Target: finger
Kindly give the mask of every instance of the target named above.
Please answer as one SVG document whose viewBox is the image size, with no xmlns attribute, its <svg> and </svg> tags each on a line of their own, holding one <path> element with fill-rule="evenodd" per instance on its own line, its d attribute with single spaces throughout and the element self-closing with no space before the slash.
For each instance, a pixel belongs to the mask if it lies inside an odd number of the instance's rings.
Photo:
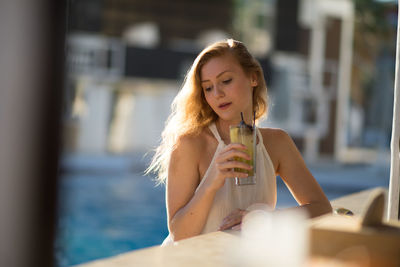
<svg viewBox="0 0 400 267">
<path fill-rule="evenodd" d="M 243 210 L 239 209 L 236 209 L 223 219 L 221 225 L 232 223 L 239 222 L 242 220 L 243 214 Z"/>
<path fill-rule="evenodd" d="M 219 229 L 221 230 L 225 230 L 230 228 L 240 223 L 241 223 L 241 217 L 239 217 L 229 220 L 221 225 Z"/>
<path fill-rule="evenodd" d="M 253 167 L 250 165 L 244 162 L 236 161 L 225 161 L 227 162 L 217 163 L 217 167 L 221 170 L 229 170 L 233 168 L 238 168 L 242 169 L 251 170 Z"/>
<path fill-rule="evenodd" d="M 238 216 L 239 214 L 240 216 L 240 209 L 236 209 L 223 219 L 222 224 L 223 224 L 232 219 Z"/>
<path fill-rule="evenodd" d="M 249 213 L 249 211 L 245 210 L 240 210 L 240 213 L 242 217 L 243 217 Z"/>
<path fill-rule="evenodd" d="M 233 230 L 241 230 L 241 225 L 243 224 L 240 223 L 236 225 L 231 228 Z"/>
<path fill-rule="evenodd" d="M 247 148 L 244 144 L 238 143 L 231 143 L 227 145 L 222 151 L 227 151 L 233 149 L 247 149 Z"/>
<path fill-rule="evenodd" d="M 227 216 L 223 219 L 223 223 L 229 220 L 231 220 L 235 218 L 242 217 L 243 217 L 243 211 L 245 211 L 238 208 L 233 211 Z"/>
<path fill-rule="evenodd" d="M 222 162 L 231 160 L 235 157 L 243 158 L 243 159 L 247 160 L 251 160 L 251 158 L 249 154 L 245 151 L 234 149 L 236 150 L 230 150 L 225 152 L 221 152 L 216 160 L 216 162 Z"/>
</svg>

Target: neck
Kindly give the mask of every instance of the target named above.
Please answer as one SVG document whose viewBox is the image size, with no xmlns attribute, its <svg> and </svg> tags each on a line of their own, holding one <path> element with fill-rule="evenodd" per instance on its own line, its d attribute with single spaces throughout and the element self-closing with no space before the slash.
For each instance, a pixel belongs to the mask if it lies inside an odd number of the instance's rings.
<svg viewBox="0 0 400 267">
<path fill-rule="evenodd" d="M 234 124 L 226 121 L 220 120 L 222 119 L 217 119 L 217 120 L 215 123 L 219 134 L 222 140 L 227 144 L 231 143 L 230 142 L 230 139 L 229 126 Z"/>
</svg>

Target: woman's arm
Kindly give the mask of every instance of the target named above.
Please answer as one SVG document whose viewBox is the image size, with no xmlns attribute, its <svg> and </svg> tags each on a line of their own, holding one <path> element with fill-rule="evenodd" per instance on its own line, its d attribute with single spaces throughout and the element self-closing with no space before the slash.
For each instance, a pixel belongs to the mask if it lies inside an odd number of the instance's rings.
<svg viewBox="0 0 400 267">
<path fill-rule="evenodd" d="M 198 140 L 190 137 L 186 137 L 181 139 L 171 157 L 168 173 L 166 199 L 167 205 L 168 227 L 175 241 L 197 235 L 201 233 L 205 224 L 216 193 L 223 185 L 226 178 L 231 177 L 245 177 L 246 175 L 242 173 L 231 172 L 230 169 L 234 167 L 243 168 L 249 168 L 249 165 L 235 161 L 227 161 L 235 156 L 250 157 L 239 149 L 243 149 L 242 145 L 234 144 L 228 146 L 220 152 L 211 168 L 208 176 L 202 179 L 206 179 L 196 191 L 200 181 L 200 175 L 198 169 L 200 157 L 204 156 L 202 152 L 205 145 Z"/>
<path fill-rule="evenodd" d="M 199 149 L 194 138 L 184 137 L 179 142 L 176 149 L 172 152 L 168 172 L 166 192 L 166 200 L 169 232 L 172 234 L 175 241 L 192 236 L 200 234 L 204 226 L 215 194 L 212 190 L 208 190 L 203 186 L 196 191 L 200 178 L 198 169 L 199 157 L 199 153 L 193 153 Z"/>
<path fill-rule="evenodd" d="M 260 129 L 263 135 L 263 139 L 274 166 L 276 174 L 281 176 L 285 183 L 300 206 L 293 208 L 305 210 L 311 218 L 327 213 L 331 212 L 332 208 L 321 188 L 306 166 L 300 153 L 291 138 L 285 131 L 278 129 Z M 237 225 L 240 225 L 244 216 L 249 212 L 245 210 L 236 209 L 226 217 L 221 223 L 220 230 L 225 230 Z M 260 203 L 258 208 L 268 211 L 269 208 L 262 203 Z"/>
<path fill-rule="evenodd" d="M 284 130 L 275 129 L 273 133 L 273 138 L 275 141 L 273 147 L 274 153 L 277 160 L 277 174 L 281 177 L 300 206 L 298 209 L 303 209 L 307 211 L 311 218 L 327 213 L 331 212 L 332 208 L 329 201 L 325 195 L 322 189 L 313 176 L 307 167 L 301 155 L 290 136 Z"/>
</svg>

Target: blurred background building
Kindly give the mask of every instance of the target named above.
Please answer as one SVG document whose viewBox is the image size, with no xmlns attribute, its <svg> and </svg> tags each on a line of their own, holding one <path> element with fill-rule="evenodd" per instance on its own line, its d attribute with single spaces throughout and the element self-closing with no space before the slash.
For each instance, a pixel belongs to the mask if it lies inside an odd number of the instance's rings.
<svg viewBox="0 0 400 267">
<path fill-rule="evenodd" d="M 376 185 L 387 186 L 390 153 L 389 148 L 392 118 L 397 10 L 396 1 L 360 0 L 169 0 L 69 0 L 68 14 L 67 57 L 64 104 L 64 178 L 61 185 L 60 237 L 58 242 L 59 264 L 64 266 L 160 243 L 166 234 L 163 188 L 153 189 L 153 182 L 142 174 L 149 160 L 142 157 L 157 146 L 173 99 L 179 90 L 186 73 L 197 54 L 208 44 L 221 39 L 232 38 L 243 41 L 261 63 L 267 81 L 270 106 L 268 118 L 260 123 L 261 127 L 281 127 L 291 135 L 330 199 Z M 278 206 L 296 205 L 281 181 L 278 185 Z"/>
<path fill-rule="evenodd" d="M 393 79 L 391 70 L 394 63 L 393 35 L 388 32 L 383 40 L 378 36 L 369 36 L 363 33 L 370 30 L 363 17 L 381 15 L 378 27 L 394 28 L 393 19 L 396 14 L 395 8 L 390 5 L 371 1 L 370 7 L 360 1 L 358 9 L 352 0 L 333 1 L 329 0 L 275 1 L 271 0 L 241 1 L 222 0 L 205 2 L 196 0 L 165 2 L 161 1 L 89 0 L 71 1 L 69 9 L 68 62 L 68 74 L 65 110 L 65 151 L 84 153 L 128 153 L 139 150 L 146 151 L 156 146 L 173 98 L 179 89 L 185 74 L 197 53 L 209 43 L 226 38 L 234 38 L 243 41 L 257 57 L 264 68 L 271 100 L 270 117 L 260 125 L 284 128 L 290 133 L 308 161 L 314 161 L 322 156 L 340 161 L 373 162 L 376 158 L 376 148 L 387 150 L 390 136 L 391 120 L 391 97 Z M 370 66 L 385 65 L 375 71 L 382 77 L 380 84 L 376 86 L 372 77 L 364 77 L 372 71 Z M 383 111 L 388 119 L 376 118 Z M 369 64 L 358 64 L 365 60 Z"/>
</svg>

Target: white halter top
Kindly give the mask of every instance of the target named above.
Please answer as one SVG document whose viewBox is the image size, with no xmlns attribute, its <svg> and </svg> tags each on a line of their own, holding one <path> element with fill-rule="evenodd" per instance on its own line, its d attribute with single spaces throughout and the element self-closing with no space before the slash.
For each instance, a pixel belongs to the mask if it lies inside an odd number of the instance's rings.
<svg viewBox="0 0 400 267">
<path fill-rule="evenodd" d="M 263 138 L 258 128 L 257 131 L 259 142 L 256 147 L 257 151 L 256 158 L 256 185 L 245 185 L 239 186 L 235 185 L 234 179 L 226 179 L 224 186 L 217 191 L 205 225 L 201 234 L 217 231 L 223 220 L 227 216 L 233 211 L 238 208 L 244 210 L 253 204 L 266 204 L 271 210 L 275 209 L 277 196 L 276 181 L 276 177 L 273 165 L 269 155 L 263 143 Z M 206 180 L 210 172 L 216 157 L 220 150 L 224 148 L 226 145 L 221 138 L 214 122 L 208 127 L 218 141 L 218 145 L 215 152 L 212 160 L 198 187 Z M 163 245 L 170 244 L 172 240 L 170 234 L 163 243 Z"/>
<path fill-rule="evenodd" d="M 257 134 L 259 141 L 256 147 L 257 151 L 256 158 L 256 185 L 245 185 L 239 186 L 235 185 L 234 179 L 226 179 L 224 186 L 218 190 L 215 196 L 213 204 L 209 213 L 207 221 L 202 232 L 203 234 L 208 232 L 217 231 L 224 218 L 237 208 L 245 210 L 251 205 L 257 203 L 267 204 L 270 209 L 274 209 L 276 204 L 277 195 L 276 188 L 276 177 L 273 165 L 268 153 L 265 148 L 262 136 L 258 128 L 257 130 Z M 220 137 L 214 122 L 209 127 L 211 131 L 219 143 L 209 167 L 199 185 L 199 186 L 206 180 L 215 159 L 220 150 L 224 148 L 226 145 Z"/>
</svg>

